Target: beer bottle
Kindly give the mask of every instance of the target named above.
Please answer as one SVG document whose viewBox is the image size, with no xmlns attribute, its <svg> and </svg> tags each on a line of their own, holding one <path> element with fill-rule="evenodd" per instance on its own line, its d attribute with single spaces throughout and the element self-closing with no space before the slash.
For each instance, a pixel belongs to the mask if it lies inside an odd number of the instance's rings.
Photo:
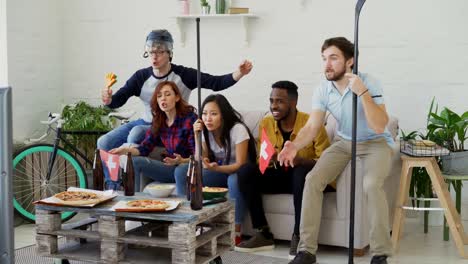
<svg viewBox="0 0 468 264">
<path fill-rule="evenodd" d="M 194 159 L 193 168 L 194 166 L 193 172 L 194 172 L 191 177 L 190 186 L 190 205 L 192 210 L 201 210 L 203 207 L 203 203 L 202 182 L 202 167 L 200 162 L 195 160 Z"/>
<path fill-rule="evenodd" d="M 125 196 L 133 196 L 135 192 L 135 188 L 134 171 L 132 158 L 130 152 L 128 152 L 127 157 L 127 162 L 125 172 L 122 177 L 123 181 L 124 193 Z"/>
<path fill-rule="evenodd" d="M 189 202 L 190 200 L 190 194 L 191 190 L 190 186 L 191 182 L 191 177 L 193 173 L 194 165 L 193 167 L 194 161 L 194 159 L 192 155 L 189 158 L 189 163 L 187 172 L 186 177 L 186 197 Z"/>
<path fill-rule="evenodd" d="M 102 162 L 100 155 L 100 150 L 96 149 L 94 158 L 93 169 L 93 189 L 96 190 L 102 191 L 104 188 L 104 176 Z"/>
</svg>

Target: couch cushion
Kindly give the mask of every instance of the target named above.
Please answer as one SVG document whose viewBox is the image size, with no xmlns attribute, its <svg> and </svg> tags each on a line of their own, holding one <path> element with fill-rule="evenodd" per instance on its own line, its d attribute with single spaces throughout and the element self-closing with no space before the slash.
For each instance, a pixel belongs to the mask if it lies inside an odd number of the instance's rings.
<svg viewBox="0 0 468 264">
<path fill-rule="evenodd" d="M 262 194 L 264 210 L 266 214 L 281 214 L 294 215 L 294 211 L 293 196 L 292 194 Z M 336 192 L 328 192 L 324 194 L 324 197 L 322 215 L 323 218 L 339 218 L 338 216 L 336 198 Z"/>
<path fill-rule="evenodd" d="M 335 137 L 337 133 L 337 122 L 335 118 L 329 113 L 327 113 L 326 118 L 325 126 L 330 142 L 332 142 Z M 393 116 L 389 116 L 389 120 L 387 125 L 387 129 L 388 129 L 393 139 L 396 139 L 398 135 L 399 129 L 398 122 L 398 118 L 397 118 Z"/>
<path fill-rule="evenodd" d="M 264 209 L 266 213 L 283 214 L 294 215 L 294 208 L 292 196 L 291 194 L 265 194 L 263 195 L 262 196 Z"/>
<path fill-rule="evenodd" d="M 245 123 L 255 138 L 258 138 L 259 132 L 258 133 L 259 125 L 260 123 L 263 118 L 269 111 L 240 111 Z"/>
</svg>

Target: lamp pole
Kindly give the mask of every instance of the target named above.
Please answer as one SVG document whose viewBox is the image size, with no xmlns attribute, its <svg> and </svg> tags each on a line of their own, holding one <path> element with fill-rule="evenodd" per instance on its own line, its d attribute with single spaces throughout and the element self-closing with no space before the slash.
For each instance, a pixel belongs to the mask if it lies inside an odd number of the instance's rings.
<svg viewBox="0 0 468 264">
<path fill-rule="evenodd" d="M 357 128 L 357 96 L 354 92 L 353 94 L 352 111 L 353 115 L 352 120 L 352 147 L 351 152 L 352 156 L 351 163 L 351 181 L 350 204 L 350 211 L 349 234 L 348 261 L 349 264 L 353 264 L 354 262 L 353 258 L 354 254 L 354 231 L 355 209 L 355 189 L 356 167 Z M 358 59 L 359 55 L 358 42 L 359 20 L 360 13 L 363 6 L 366 0 L 358 0 L 355 7 L 355 13 L 354 36 L 354 56 L 353 73 L 357 75 L 358 73 Z"/>
</svg>

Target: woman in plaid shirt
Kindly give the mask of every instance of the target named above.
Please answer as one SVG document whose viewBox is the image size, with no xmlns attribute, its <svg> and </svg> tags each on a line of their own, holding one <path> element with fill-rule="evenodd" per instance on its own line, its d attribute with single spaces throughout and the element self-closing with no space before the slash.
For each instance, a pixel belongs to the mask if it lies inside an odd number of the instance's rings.
<svg viewBox="0 0 468 264">
<path fill-rule="evenodd" d="M 168 183 L 175 183 L 174 171 L 179 170 L 182 163 L 188 163 L 190 155 L 193 155 L 195 150 L 195 143 L 193 125 L 197 118 L 194 107 L 190 105 L 183 99 L 177 86 L 173 81 L 165 81 L 158 84 L 152 97 L 151 104 L 153 119 L 151 127 L 147 132 L 143 141 L 138 147 L 124 146 L 108 151 L 113 154 L 125 154 L 129 152 L 134 156 L 142 156 L 133 158 L 136 190 L 139 190 L 139 178 L 140 173 L 159 182 Z M 166 153 L 165 157 L 162 161 L 151 159 L 147 157 L 155 146 L 165 146 Z"/>
</svg>

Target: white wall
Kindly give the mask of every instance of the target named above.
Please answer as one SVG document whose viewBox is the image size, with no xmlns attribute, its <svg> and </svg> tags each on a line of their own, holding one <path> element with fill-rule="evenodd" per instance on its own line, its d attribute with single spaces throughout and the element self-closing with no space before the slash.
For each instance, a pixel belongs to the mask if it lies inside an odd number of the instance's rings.
<svg viewBox="0 0 468 264">
<path fill-rule="evenodd" d="M 361 17 L 360 52 L 360 70 L 372 73 L 382 80 L 385 89 L 387 106 L 390 113 L 399 117 L 401 127 L 407 131 L 424 127 L 426 114 L 431 98 L 435 96 L 440 105 L 448 106 L 459 112 L 466 110 L 467 82 L 463 72 L 468 56 L 465 51 L 468 45 L 468 34 L 464 34 L 467 21 L 468 1 L 454 0 L 449 2 L 416 0 L 412 1 L 397 0 L 393 1 L 367 1 Z M 221 74 L 233 70 L 242 58 L 250 58 L 254 64 L 254 71 L 233 88 L 224 92 L 238 109 L 267 109 L 270 84 L 279 79 L 290 79 L 300 86 L 300 108 L 307 112 L 310 108 L 310 98 L 317 83 L 322 77 L 320 47 L 325 38 L 342 35 L 353 40 L 354 1 L 331 0 L 327 1 L 304 1 L 304 6 L 298 1 L 263 1 L 237 1 L 237 6 L 247 6 L 260 17 L 253 21 L 250 28 L 250 43 L 248 47 L 243 46 L 243 30 L 239 21 L 235 19 L 202 19 L 202 69 L 208 72 Z M 99 89 L 103 86 L 105 72 L 116 71 L 120 85 L 136 70 L 149 64 L 141 57 L 145 36 L 151 29 L 168 28 L 175 37 L 175 63 L 196 67 L 195 22 L 187 22 L 186 47 L 181 47 L 176 20 L 171 17 L 178 13 L 178 1 L 139 1 L 138 5 L 129 0 L 109 1 L 69 0 L 64 10 L 64 39 L 67 52 L 64 62 L 64 78 L 76 80 L 68 83 L 64 91 L 65 101 L 72 102 L 82 98 L 99 104 Z M 192 11 L 198 12 L 197 1 L 192 1 Z M 128 106 L 133 108 L 140 103 L 134 99 Z M 196 103 L 194 95 L 191 103 Z M 244 98 L 257 98 L 250 101 Z"/>
<path fill-rule="evenodd" d="M 6 6 L 6 0 L 0 0 L 0 85 L 4 86 L 8 84 L 8 78 L 7 55 L 7 40 L 6 36 L 7 28 L 6 23 L 7 25 L 7 20 L 6 13 L 7 15 Z"/>
<path fill-rule="evenodd" d="M 158 0 L 66 0 L 8 0 L 7 20 L 8 68 L 3 67 L 5 56 L 1 52 L 0 73 L 8 72 L 8 82 L 13 86 L 14 120 L 14 135 L 16 139 L 27 137 L 40 127 L 38 121 L 49 111 L 58 110 L 63 102 L 68 103 L 83 99 L 99 105 L 99 92 L 104 83 L 104 75 L 111 70 L 118 75 L 120 85 L 136 70 L 149 65 L 141 56 L 146 35 L 151 29 L 168 28 L 176 38 L 174 63 L 196 67 L 195 22 L 187 23 L 186 46 L 181 46 L 176 22 L 173 16 L 179 13 L 178 1 Z M 431 98 L 435 96 L 440 105 L 448 106 L 457 112 L 467 111 L 468 83 L 465 72 L 468 61 L 468 36 L 466 29 L 468 22 L 468 0 L 441 1 L 437 0 L 400 0 L 386 1 L 368 0 L 362 10 L 360 37 L 360 70 L 371 73 L 380 78 L 384 86 L 388 111 L 400 119 L 400 127 L 405 130 L 424 128 L 426 115 Z M 246 6 L 260 17 L 250 24 L 250 46 L 243 46 L 243 30 L 239 20 L 233 19 L 202 19 L 202 70 L 216 74 L 231 72 L 244 57 L 254 62 L 254 71 L 233 88 L 223 92 L 237 109 L 267 109 L 270 84 L 280 79 L 290 79 L 300 86 L 299 109 L 310 111 L 310 99 L 317 84 L 322 76 L 320 48 L 324 38 L 341 35 L 353 39 L 354 1 L 332 0 L 323 1 L 305 0 L 277 1 L 267 0 L 233 0 L 235 6 Z M 4 50 L 2 38 L 5 16 L 0 12 L 0 52 Z M 125 108 L 142 108 L 137 99 L 132 99 Z M 198 13 L 198 0 L 191 0 L 191 10 Z M 0 0 L 1 11 L 7 0 Z M 196 104 L 196 96 L 192 96 L 191 103 Z"/>
<path fill-rule="evenodd" d="M 168 28 L 176 38 L 174 63 L 196 67 L 195 40 L 195 22 L 187 22 L 186 45 L 181 47 L 175 16 L 179 11 L 178 1 L 150 0 L 131 1 L 127 0 L 70 0 L 62 3 L 56 0 L 40 1 L 9 1 L 9 68 L 11 83 L 16 88 L 14 105 L 24 103 L 35 108 L 34 113 L 16 110 L 15 116 L 28 121 L 14 126 L 26 136 L 36 124 L 37 116 L 48 109 L 58 108 L 63 99 L 66 103 L 84 99 L 99 105 L 99 92 L 107 72 L 112 71 L 118 75 L 120 85 L 136 70 L 149 64 L 141 57 L 145 36 L 151 29 Z M 407 131 L 424 127 L 426 114 L 431 98 L 435 96 L 440 105 L 448 106 L 459 112 L 466 110 L 467 84 L 463 71 L 468 59 L 468 37 L 463 26 L 467 24 L 468 1 L 454 0 L 449 2 L 416 0 L 412 1 L 396 0 L 392 1 L 367 1 L 362 12 L 360 42 L 360 70 L 372 73 L 381 79 L 384 86 L 389 113 L 399 117 L 401 127 Z M 270 84 L 280 79 L 290 79 L 300 86 L 300 109 L 310 111 L 310 97 L 322 75 L 320 47 L 325 38 L 342 35 L 353 40 L 354 1 L 331 0 L 327 1 L 245 1 L 235 1 L 237 6 L 247 6 L 260 17 L 252 21 L 250 29 L 250 46 L 243 46 L 243 29 L 238 19 L 202 19 L 202 69 L 211 73 L 220 74 L 233 71 L 242 58 L 250 58 L 254 63 L 254 71 L 233 88 L 224 92 L 238 109 L 267 109 Z M 137 99 L 131 101 L 126 107 L 141 109 Z M 198 1 L 191 1 L 192 11 L 198 12 Z M 193 95 L 191 103 L 197 102 Z"/>
<path fill-rule="evenodd" d="M 64 52 L 63 48 L 62 5 L 60 0 L 43 0 L 39 1 L 25 0 L 7 0 L 7 7 L 8 76 L 9 83 L 13 89 L 13 120 L 14 124 L 13 131 L 14 138 L 18 140 L 29 137 L 38 129 L 43 129 L 38 120 L 45 120 L 47 112 L 59 110 L 60 103 L 63 99 L 64 86 L 63 81 L 63 58 Z"/>
</svg>

